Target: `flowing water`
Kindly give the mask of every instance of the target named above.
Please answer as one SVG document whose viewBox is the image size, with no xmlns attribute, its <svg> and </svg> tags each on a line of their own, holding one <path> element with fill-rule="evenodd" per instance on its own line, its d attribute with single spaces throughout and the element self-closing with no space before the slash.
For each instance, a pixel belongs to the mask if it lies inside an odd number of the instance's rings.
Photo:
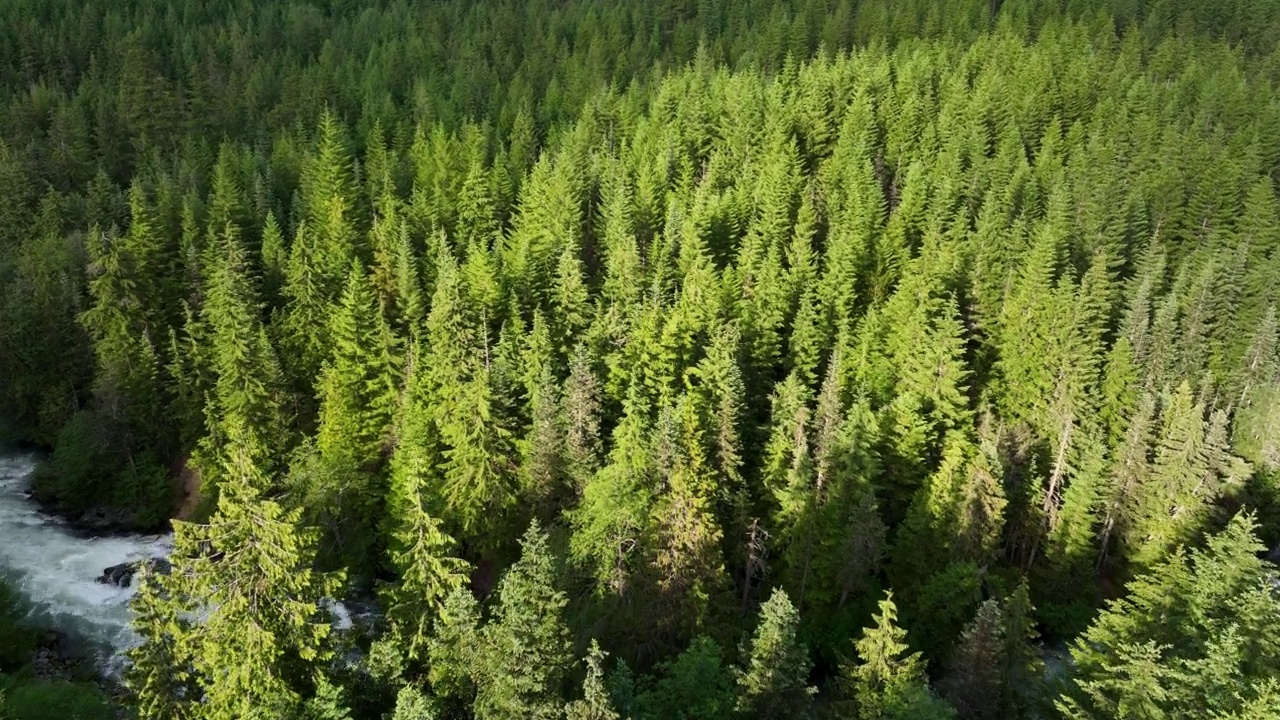
<svg viewBox="0 0 1280 720">
<path fill-rule="evenodd" d="M 120 654 L 137 641 L 129 627 L 128 600 L 135 591 L 95 582 L 105 568 L 119 563 L 167 555 L 171 547 L 169 536 L 144 536 L 90 537 L 77 532 L 59 520 L 43 514 L 26 495 L 36 460 L 30 456 L 0 456 L 0 572 L 32 605 L 37 624 L 58 629 L 87 642 L 97 654 L 100 665 L 108 674 L 119 668 Z"/>
<path fill-rule="evenodd" d="M 34 456 L 0 455 L 0 574 L 31 603 L 36 625 L 56 629 L 85 642 L 105 674 L 116 675 L 123 666 L 123 652 L 139 641 L 129 626 L 131 615 L 128 604 L 136 588 L 122 588 L 95 581 L 106 568 L 122 563 L 167 556 L 172 548 L 171 535 L 136 535 L 92 537 L 71 528 L 65 522 L 41 513 L 37 505 L 26 495 L 36 464 Z M 342 602 L 330 601 L 324 604 L 332 615 L 335 629 L 341 632 L 353 628 L 353 614 Z"/>
</svg>

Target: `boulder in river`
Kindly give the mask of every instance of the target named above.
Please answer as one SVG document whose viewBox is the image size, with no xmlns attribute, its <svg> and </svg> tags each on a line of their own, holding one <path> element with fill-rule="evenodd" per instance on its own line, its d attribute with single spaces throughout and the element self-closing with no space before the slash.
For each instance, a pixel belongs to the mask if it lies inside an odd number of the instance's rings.
<svg viewBox="0 0 1280 720">
<path fill-rule="evenodd" d="M 96 579 L 99 583 L 112 585 L 123 588 L 130 587 L 133 577 L 145 565 L 150 571 L 165 574 L 170 573 L 171 565 L 167 560 L 160 558 L 152 558 L 146 560 L 122 563 L 105 568 L 100 576 Z"/>
</svg>

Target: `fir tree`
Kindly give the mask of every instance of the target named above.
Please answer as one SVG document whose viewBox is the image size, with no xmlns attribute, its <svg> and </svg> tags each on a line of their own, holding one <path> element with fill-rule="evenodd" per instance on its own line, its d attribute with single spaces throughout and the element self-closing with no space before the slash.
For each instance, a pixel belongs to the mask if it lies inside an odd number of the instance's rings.
<svg viewBox="0 0 1280 720">
<path fill-rule="evenodd" d="M 493 619 L 481 632 L 480 640 L 484 659 L 474 708 L 477 718 L 530 718 L 557 717 L 562 710 L 557 698 L 571 662 L 569 632 L 562 615 L 568 601 L 565 594 L 556 588 L 554 560 L 547 545 L 547 537 L 535 522 L 523 536 L 521 559 L 508 570 L 499 584 L 497 605 Z"/>
<path fill-rule="evenodd" d="M 775 589 L 769 600 L 761 607 L 759 623 L 746 655 L 748 664 L 738 678 L 739 695 L 736 710 L 743 718 L 803 718 L 809 714 L 816 688 L 806 685 L 811 665 L 807 651 L 799 641 L 797 634 L 800 617 L 784 591 Z"/>
<path fill-rule="evenodd" d="M 597 642 L 593 639 L 587 658 L 587 675 L 583 685 L 583 698 L 570 702 L 565 709 L 565 717 L 569 720 L 620 720 L 621 716 L 614 708 L 604 681 L 603 664 L 606 655 L 599 647 Z"/>
<path fill-rule="evenodd" d="M 955 710 L 934 696 L 926 681 L 924 666 L 920 653 L 907 654 L 906 632 L 895 625 L 897 610 L 890 593 L 880 603 L 880 612 L 875 618 L 876 626 L 864 629 L 862 637 L 854 643 L 859 662 L 842 667 L 842 681 L 845 694 L 851 703 L 852 715 L 860 720 L 877 720 L 895 718 L 951 718 Z"/>
<path fill-rule="evenodd" d="M 145 563 L 135 580 L 138 589 L 129 606 L 135 615 L 132 624 L 142 638 L 141 644 L 130 652 L 130 665 L 124 679 L 131 698 L 143 716 L 160 720 L 182 720 L 192 716 L 192 700 L 198 691 L 193 685 L 190 669 L 192 660 L 183 642 L 191 633 L 191 624 L 179 615 L 177 603 L 171 600 L 167 577 L 156 573 Z"/>
<path fill-rule="evenodd" d="M 1069 718 L 1136 717 L 1200 717 L 1206 714 L 1230 717 L 1269 692 L 1268 686 L 1275 681 L 1277 643 L 1275 627 L 1280 610 L 1274 591 L 1276 568 L 1256 556 L 1263 548 L 1254 535 L 1256 525 L 1251 517 L 1241 514 L 1232 519 L 1221 533 L 1208 537 L 1206 549 L 1175 552 L 1130 582 L 1127 596 L 1113 601 L 1073 645 L 1072 686 L 1057 703 L 1059 711 Z"/>
<path fill-rule="evenodd" d="M 430 438 L 424 438 L 418 433 L 431 431 L 430 420 L 406 417 L 401 421 L 406 431 L 392 459 L 390 490 L 387 505 L 391 518 L 390 558 L 399 575 L 399 582 L 386 592 L 388 615 L 395 633 L 410 660 L 424 659 L 432 621 L 452 593 L 463 586 L 467 579 L 468 564 L 457 556 L 456 542 L 442 529 L 440 521 L 429 510 L 427 493 L 435 472 Z M 406 407 L 406 413 L 422 412 L 415 403 Z"/>
<path fill-rule="evenodd" d="M 229 429 L 217 509 L 207 525 L 175 523 L 171 599 L 183 613 L 203 609 L 202 617 L 178 638 L 178 646 L 190 654 L 195 681 L 202 693 L 202 701 L 193 707 L 194 717 L 214 720 L 275 717 L 299 709 L 309 668 L 330 656 L 327 639 L 330 629 L 320 602 L 335 592 L 342 575 L 323 575 L 311 570 L 316 551 L 316 532 L 298 526 L 300 510 L 287 511 L 263 496 L 271 482 L 256 464 L 244 437 L 248 429 L 236 422 Z M 167 701 L 143 695 L 140 700 L 152 707 Z"/>
<path fill-rule="evenodd" d="M 320 409 L 317 445 L 325 461 L 346 471 L 375 471 L 381 461 L 396 397 L 396 361 L 392 354 L 393 339 L 379 311 L 367 274 L 359 264 L 353 264 L 339 306 L 333 314 L 329 334 L 332 344 L 331 355 L 318 381 Z"/>
<path fill-rule="evenodd" d="M 259 302 L 245 251 L 232 226 L 228 226 L 220 240 L 222 261 L 213 268 L 209 282 L 208 298 L 202 309 L 202 317 L 209 330 L 211 345 L 211 365 L 215 378 L 211 400 L 206 405 L 206 423 L 209 433 L 197 449 L 195 463 L 205 479 L 215 487 L 226 468 L 228 453 L 243 453 L 268 478 L 278 462 L 280 449 L 287 446 L 288 432 L 280 370 L 274 350 L 261 324 Z M 232 443 L 240 443 L 243 447 L 231 448 Z"/>
<path fill-rule="evenodd" d="M 1001 718 L 1003 654 L 1004 646 L 1002 614 L 998 601 L 992 599 L 982 603 L 974 619 L 962 634 L 948 666 L 948 672 L 940 686 L 941 694 L 957 711 L 957 718 Z"/>
</svg>

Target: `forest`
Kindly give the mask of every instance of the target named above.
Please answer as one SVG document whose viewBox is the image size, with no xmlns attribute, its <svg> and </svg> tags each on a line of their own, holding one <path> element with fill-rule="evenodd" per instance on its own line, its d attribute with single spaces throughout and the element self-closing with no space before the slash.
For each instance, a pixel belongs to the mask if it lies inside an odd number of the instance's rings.
<svg viewBox="0 0 1280 720">
<path fill-rule="evenodd" d="M 132 717 L 161 720 L 834 720 L 1155 719 L 1280 720 L 1280 163 L 1280 2 L 1273 0 L 298 0 L 5 0 L 0 14 L 0 442 L 43 451 L 34 493 L 66 517 L 107 513 L 120 529 L 174 532 L 171 573 L 142 572 L 133 605 L 139 638 L 119 693 L 41 684 L 29 676 L 21 618 L 1 591 L 0 719 Z M 334 601 L 371 608 L 354 630 L 334 627 Z"/>
</svg>

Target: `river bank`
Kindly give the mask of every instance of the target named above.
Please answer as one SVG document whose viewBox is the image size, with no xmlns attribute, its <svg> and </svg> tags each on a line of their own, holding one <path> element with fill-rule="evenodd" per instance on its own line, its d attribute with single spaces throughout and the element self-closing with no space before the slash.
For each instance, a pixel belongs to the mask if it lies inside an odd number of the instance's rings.
<svg viewBox="0 0 1280 720">
<path fill-rule="evenodd" d="M 168 534 L 138 535 L 100 531 L 47 513 L 28 493 L 38 457 L 32 454 L 0 456 L 0 575 L 30 605 L 29 620 L 34 627 L 63 636 L 44 654 L 45 658 L 81 654 L 107 681 L 116 676 L 123 663 L 123 653 L 138 641 L 129 626 L 130 614 L 128 604 L 135 588 L 99 581 L 106 569 L 125 563 L 147 562 L 166 557 L 172 547 Z"/>
</svg>

